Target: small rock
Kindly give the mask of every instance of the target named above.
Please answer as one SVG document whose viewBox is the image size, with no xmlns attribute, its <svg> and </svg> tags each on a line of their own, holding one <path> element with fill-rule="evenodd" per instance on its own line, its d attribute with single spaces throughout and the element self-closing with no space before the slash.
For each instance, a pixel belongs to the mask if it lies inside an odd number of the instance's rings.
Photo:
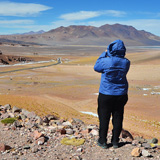
<svg viewBox="0 0 160 160">
<path fill-rule="evenodd" d="M 141 152 L 140 148 L 134 148 L 131 153 L 132 156 L 135 157 L 139 157 L 141 153 Z"/>
<path fill-rule="evenodd" d="M 38 125 L 42 125 L 43 123 L 43 121 L 41 117 L 37 116 L 36 117 L 36 122 Z"/>
<path fill-rule="evenodd" d="M 10 130 L 10 127 L 6 127 L 5 126 L 4 131 L 6 131 Z"/>
<path fill-rule="evenodd" d="M 7 104 L 3 106 L 5 110 L 11 110 L 11 105 L 9 104 Z"/>
<path fill-rule="evenodd" d="M 80 138 L 82 137 L 81 133 L 80 135 L 79 132 L 75 132 L 74 135 L 75 137 Z"/>
<path fill-rule="evenodd" d="M 92 130 L 90 133 L 94 136 L 98 136 L 99 134 L 97 130 L 93 129 Z"/>
<path fill-rule="evenodd" d="M 37 115 L 33 112 L 29 112 L 27 115 L 27 118 L 32 119 L 36 118 Z"/>
<path fill-rule="evenodd" d="M 19 115 L 19 116 L 21 120 L 24 120 L 28 117 L 26 115 L 22 114 Z"/>
<path fill-rule="evenodd" d="M 48 124 L 49 122 L 48 118 L 45 116 L 42 118 L 43 123 L 44 123 Z"/>
<path fill-rule="evenodd" d="M 134 140 L 132 139 L 129 137 L 128 137 L 124 140 L 127 142 L 132 142 Z"/>
<path fill-rule="evenodd" d="M 128 136 L 132 141 L 134 139 L 130 132 L 124 129 L 122 129 L 121 134 L 122 139 L 123 138 L 127 138 Z"/>
<path fill-rule="evenodd" d="M 58 116 L 54 115 L 47 115 L 47 117 L 49 121 L 52 120 L 58 120 L 59 119 Z"/>
<path fill-rule="evenodd" d="M 3 152 L 7 150 L 11 149 L 11 147 L 2 143 L 0 143 L 0 153 L 2 151 Z"/>
<path fill-rule="evenodd" d="M 12 130 L 16 130 L 16 127 L 12 125 L 11 128 Z"/>
<path fill-rule="evenodd" d="M 39 126 L 37 123 L 33 123 L 32 129 L 33 128 L 35 129 L 40 127 Z"/>
<path fill-rule="evenodd" d="M 152 143 L 152 139 L 147 139 L 147 143 L 150 143 L 148 144 Z"/>
<path fill-rule="evenodd" d="M 90 130 L 92 130 L 96 128 L 96 126 L 94 125 L 89 125 L 86 127 Z"/>
<path fill-rule="evenodd" d="M 79 156 L 75 156 L 73 160 L 81 160 L 81 157 Z"/>
<path fill-rule="evenodd" d="M 70 121 L 68 122 L 73 123 L 73 118 L 70 118 L 66 121 Z"/>
<path fill-rule="evenodd" d="M 19 108 L 15 106 L 12 108 L 12 113 L 19 112 L 19 114 L 22 110 Z"/>
<path fill-rule="evenodd" d="M 64 122 L 61 124 L 64 126 L 72 126 L 72 124 L 68 121 Z"/>
<path fill-rule="evenodd" d="M 54 120 L 54 123 L 57 125 L 62 125 L 63 122 L 60 120 Z M 51 121 L 52 121 L 52 120 L 51 119 Z M 53 125 L 53 124 L 52 123 L 52 125 Z"/>
<path fill-rule="evenodd" d="M 4 109 L 4 108 L 1 104 L 0 106 L 0 111 L 3 111 Z"/>
<path fill-rule="evenodd" d="M 58 125 L 57 128 L 59 130 L 64 128 L 64 126 L 62 125 Z"/>
<path fill-rule="evenodd" d="M 143 147 L 146 149 L 151 149 L 151 145 L 148 143 L 143 143 L 142 146 Z"/>
<path fill-rule="evenodd" d="M 38 146 L 33 146 L 33 148 L 31 150 L 32 153 L 35 153 L 39 151 Z"/>
<path fill-rule="evenodd" d="M 11 118 L 14 118 L 15 117 L 13 113 L 8 113 Z"/>
<path fill-rule="evenodd" d="M 30 147 L 31 146 L 27 145 L 22 148 L 24 149 L 30 149 Z"/>
<path fill-rule="evenodd" d="M 49 125 L 48 130 L 50 130 L 51 133 L 55 133 L 57 129 L 57 127 L 51 126 L 50 127 Z"/>
<path fill-rule="evenodd" d="M 155 144 L 158 143 L 158 139 L 157 138 L 153 138 L 151 143 Z"/>
<path fill-rule="evenodd" d="M 160 143 L 158 143 L 157 146 L 158 149 L 160 149 Z"/>
<path fill-rule="evenodd" d="M 13 155 L 17 155 L 19 153 L 17 151 L 13 151 L 12 154 Z"/>
<path fill-rule="evenodd" d="M 36 140 L 41 137 L 44 135 L 36 130 L 33 132 L 33 138 Z"/>
<path fill-rule="evenodd" d="M 21 152 L 22 151 L 18 152 L 18 156 L 22 156 L 24 154 Z"/>
<path fill-rule="evenodd" d="M 142 156 L 146 157 L 150 157 L 151 155 L 148 151 L 143 149 L 142 152 Z"/>
<path fill-rule="evenodd" d="M 78 148 L 76 151 L 76 152 L 80 152 L 79 153 L 83 151 L 83 149 L 82 148 Z"/>
<path fill-rule="evenodd" d="M 28 115 L 30 112 L 24 109 L 21 110 L 21 111 L 23 115 L 26 115 L 24 116 L 28 117 Z"/>
<path fill-rule="evenodd" d="M 73 123 L 83 123 L 81 124 L 85 123 L 83 121 L 79 119 L 73 118 Z"/>
<path fill-rule="evenodd" d="M 73 134 L 73 130 L 71 129 L 66 129 L 66 134 L 72 135 Z"/>
<path fill-rule="evenodd" d="M 66 131 L 63 127 L 60 131 L 61 135 L 66 134 Z"/>
<path fill-rule="evenodd" d="M 89 129 L 84 129 L 86 130 L 82 130 L 81 133 L 83 135 L 87 135 L 89 133 Z"/>
<path fill-rule="evenodd" d="M 134 139 L 139 141 L 138 142 L 142 144 L 143 143 L 147 143 L 147 140 L 142 137 L 137 137 Z"/>
<path fill-rule="evenodd" d="M 49 126 L 49 123 L 47 123 L 43 122 L 43 126 Z"/>
<path fill-rule="evenodd" d="M 45 137 L 41 137 L 37 139 L 35 143 L 39 145 L 43 145 L 45 142 Z"/>
<path fill-rule="evenodd" d="M 22 127 L 22 125 L 20 121 L 16 120 L 13 124 L 13 126 L 18 127 Z"/>
<path fill-rule="evenodd" d="M 49 126 L 57 126 L 56 122 L 54 121 L 56 120 L 50 120 L 49 122 Z"/>
<path fill-rule="evenodd" d="M 27 139 L 27 143 L 31 143 L 29 144 L 33 143 L 33 140 L 28 137 Z"/>
<path fill-rule="evenodd" d="M 2 120 L 3 119 L 10 118 L 10 115 L 7 113 L 5 113 L 1 115 Z"/>
</svg>

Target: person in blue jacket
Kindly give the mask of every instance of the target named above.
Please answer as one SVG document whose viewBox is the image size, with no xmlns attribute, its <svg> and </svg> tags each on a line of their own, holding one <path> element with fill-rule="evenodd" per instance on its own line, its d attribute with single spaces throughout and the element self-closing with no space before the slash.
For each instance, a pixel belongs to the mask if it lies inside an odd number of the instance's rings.
<svg viewBox="0 0 160 160">
<path fill-rule="evenodd" d="M 99 124 L 99 134 L 98 145 L 102 147 L 103 148 L 108 148 L 107 141 L 107 135 L 109 123 L 111 115 L 112 115 L 112 125 L 113 123 L 112 137 L 111 142 L 114 148 L 118 148 L 119 137 L 121 132 L 123 123 L 123 119 L 124 107 L 128 100 L 128 84 L 126 76 L 128 71 L 130 67 L 130 61 L 126 58 L 125 57 L 126 49 L 124 44 L 122 40 L 116 40 L 110 44 L 107 48 L 107 51 L 103 52 L 97 60 L 94 66 L 94 70 L 97 72 L 101 73 L 101 79 L 99 91 L 98 102 L 98 107 L 97 112 L 98 110 Z"/>
</svg>

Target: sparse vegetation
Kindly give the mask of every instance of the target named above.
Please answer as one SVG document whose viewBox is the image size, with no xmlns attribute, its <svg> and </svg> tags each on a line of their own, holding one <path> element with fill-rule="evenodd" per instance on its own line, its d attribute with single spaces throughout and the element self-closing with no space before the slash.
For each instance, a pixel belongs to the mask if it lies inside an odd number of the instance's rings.
<svg viewBox="0 0 160 160">
<path fill-rule="evenodd" d="M 78 146 L 84 144 L 85 140 L 86 139 L 80 139 L 72 138 L 70 139 L 66 137 L 62 139 L 61 142 L 62 144 L 69 145 Z"/>
<path fill-rule="evenodd" d="M 1 120 L 1 123 L 6 124 L 10 124 L 14 123 L 17 119 L 15 118 L 8 118 Z"/>
</svg>

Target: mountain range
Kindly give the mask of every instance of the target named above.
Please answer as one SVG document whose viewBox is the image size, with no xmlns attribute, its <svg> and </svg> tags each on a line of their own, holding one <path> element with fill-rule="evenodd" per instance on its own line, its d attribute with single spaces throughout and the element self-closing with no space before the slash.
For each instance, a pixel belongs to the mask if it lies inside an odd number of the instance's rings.
<svg viewBox="0 0 160 160">
<path fill-rule="evenodd" d="M 12 41 L 20 43 L 34 43 L 38 44 L 55 45 L 105 45 L 113 41 L 114 40 L 119 39 L 123 40 L 126 45 L 131 46 L 145 46 L 160 45 L 160 37 L 146 31 L 142 30 L 138 30 L 131 26 L 118 24 L 111 25 L 107 24 L 104 25 L 99 27 L 89 26 L 72 25 L 67 27 L 63 27 L 63 26 L 51 30 L 47 32 L 42 32 L 40 33 L 30 32 L 26 34 L 16 35 L 5 35 L 7 36 L 1 35 L 0 38 L 0 42 L 5 39 L 6 40 Z"/>
<path fill-rule="evenodd" d="M 12 34 L 15 35 L 28 35 L 41 34 L 46 32 L 44 30 L 40 30 L 36 32 L 32 31 L 23 33 Z"/>
</svg>

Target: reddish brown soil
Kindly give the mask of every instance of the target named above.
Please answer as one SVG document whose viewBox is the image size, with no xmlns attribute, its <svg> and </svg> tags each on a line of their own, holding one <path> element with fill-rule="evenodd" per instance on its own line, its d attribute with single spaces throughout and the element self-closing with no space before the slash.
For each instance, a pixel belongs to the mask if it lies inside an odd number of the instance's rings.
<svg viewBox="0 0 160 160">
<path fill-rule="evenodd" d="M 37 114 L 42 115 L 52 112 L 57 112 L 62 117 L 71 117 L 71 116 L 79 118 L 89 123 L 94 123 L 98 124 L 98 119 L 95 117 L 85 115 L 80 113 L 80 111 L 87 111 L 97 113 L 97 96 L 93 93 L 98 93 L 100 78 L 100 74 L 93 71 L 93 65 L 98 57 L 89 56 L 85 57 L 69 55 L 70 56 L 62 55 L 63 62 L 62 64 L 54 66 L 32 70 L 28 70 L 4 74 L 0 74 L 0 104 L 5 104 L 10 103 L 13 107 L 13 105 L 35 111 Z M 130 53 L 126 56 L 131 60 L 131 67 L 128 74 L 129 88 L 129 100 L 125 108 L 124 124 L 124 128 L 129 130 L 134 134 L 144 135 L 146 137 L 156 137 L 160 139 L 160 101 L 160 95 L 152 95 L 151 92 L 160 92 L 160 64 L 159 51 L 154 51 L 150 52 Z M 14 69 L 13 68 L 2 68 L 1 71 Z M 56 60 L 56 56 L 49 56 L 50 59 L 55 58 Z M 70 60 L 69 62 L 65 60 L 66 58 Z M 149 88 L 149 90 L 145 90 L 145 88 Z M 42 56 L 48 58 L 48 56 Z"/>
</svg>

